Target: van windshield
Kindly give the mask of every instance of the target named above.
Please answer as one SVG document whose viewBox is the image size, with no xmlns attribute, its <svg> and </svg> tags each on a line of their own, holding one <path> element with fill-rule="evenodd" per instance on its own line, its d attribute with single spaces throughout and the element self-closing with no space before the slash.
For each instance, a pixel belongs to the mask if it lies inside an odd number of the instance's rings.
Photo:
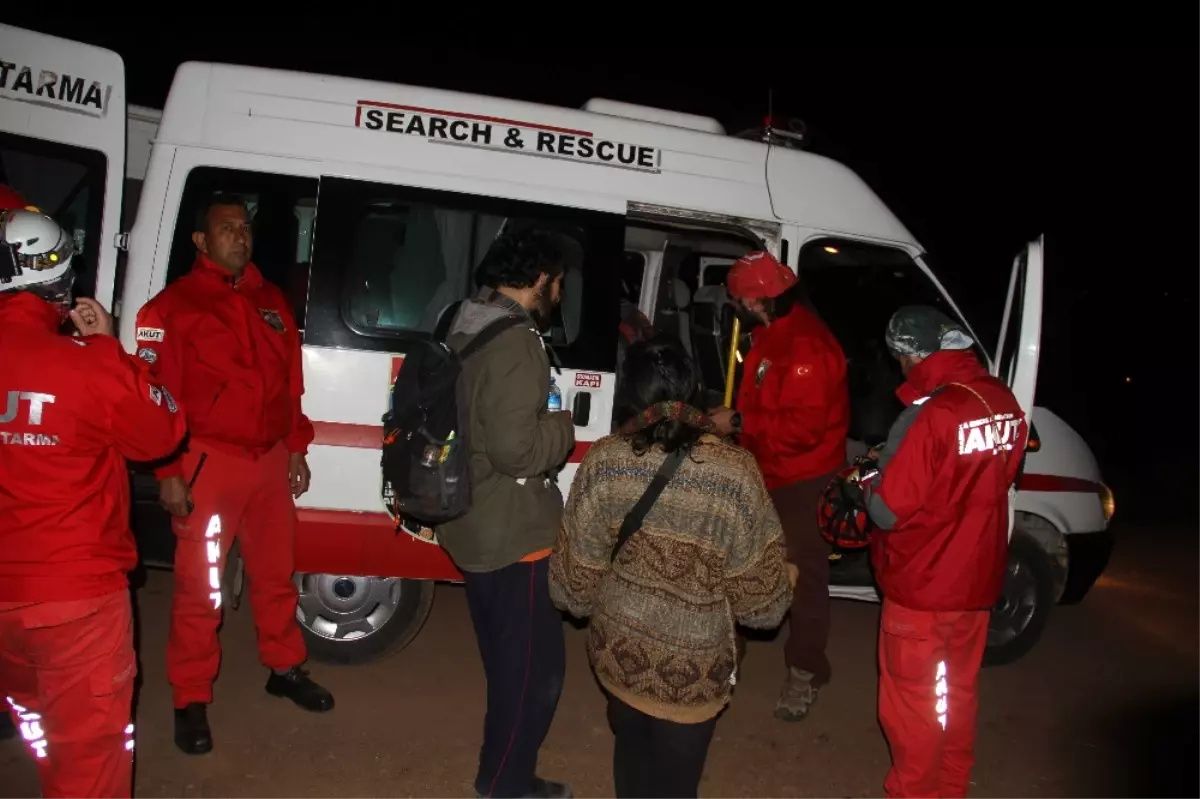
<svg viewBox="0 0 1200 799">
<path fill-rule="evenodd" d="M 94 293 L 97 261 L 99 255 L 107 160 L 103 152 L 6 133 L 0 133 L 0 183 L 10 186 L 31 203 L 51 216 L 74 237 L 78 254 L 73 262 L 76 272 L 75 296 L 90 296 Z"/>
</svg>

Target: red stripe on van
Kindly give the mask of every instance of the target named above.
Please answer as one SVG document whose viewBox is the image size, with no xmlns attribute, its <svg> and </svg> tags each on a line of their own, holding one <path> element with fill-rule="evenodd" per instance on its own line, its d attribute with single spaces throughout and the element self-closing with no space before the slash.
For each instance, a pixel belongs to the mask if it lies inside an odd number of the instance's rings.
<svg viewBox="0 0 1200 799">
<path fill-rule="evenodd" d="M 314 444 L 330 446 L 366 449 L 381 449 L 382 427 L 378 426 L 324 422 L 313 422 L 315 433 Z M 1079 478 L 1042 474 L 1025 474 L 1021 478 L 1018 486 L 1020 490 L 1035 492 L 1096 493 L 1103 490 L 1099 483 Z M 594 442 L 579 441 L 569 457 L 569 463 L 580 463 Z"/>
<path fill-rule="evenodd" d="M 1101 492 L 1104 488 L 1098 483 L 1080 478 L 1041 474 L 1025 474 L 1019 479 L 1018 488 L 1023 491 L 1038 492 L 1095 493 Z"/>
<path fill-rule="evenodd" d="M 294 568 L 301 573 L 366 575 L 461 582 L 462 577 L 447 554 L 440 546 L 417 540 L 406 533 L 396 532 L 391 518 L 384 512 L 359 512 L 322 509 L 298 508 L 294 553 Z"/>
<path fill-rule="evenodd" d="M 358 100 L 358 106 L 366 106 L 453 117 L 491 123 L 522 127 L 552 132 L 576 135 L 584 137 L 593 137 L 593 133 L 588 131 L 514 120 L 504 118 L 411 106 L 366 100 Z"/>
<path fill-rule="evenodd" d="M 381 445 L 383 430 L 382 426 L 335 423 L 329 422 L 313 422 L 315 435 L 313 443 L 329 446 L 370 449 L 379 449 Z"/>
<path fill-rule="evenodd" d="M 315 435 L 313 443 L 319 445 L 365 449 L 381 449 L 383 430 L 381 426 L 350 424 L 313 421 Z M 580 463 L 593 442 L 577 442 L 568 462 L 573 463 Z"/>
</svg>

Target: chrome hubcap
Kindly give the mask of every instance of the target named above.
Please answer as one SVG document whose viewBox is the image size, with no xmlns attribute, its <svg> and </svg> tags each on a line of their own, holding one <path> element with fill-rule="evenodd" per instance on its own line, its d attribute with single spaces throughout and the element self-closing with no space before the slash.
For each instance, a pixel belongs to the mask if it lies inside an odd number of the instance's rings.
<svg viewBox="0 0 1200 799">
<path fill-rule="evenodd" d="M 315 634 L 331 640 L 356 640 L 372 634 L 384 626 L 395 613 L 400 600 L 402 581 L 398 578 L 384 578 L 319 574 L 302 574 L 295 577 L 299 593 L 296 615 L 300 624 Z"/>
</svg>

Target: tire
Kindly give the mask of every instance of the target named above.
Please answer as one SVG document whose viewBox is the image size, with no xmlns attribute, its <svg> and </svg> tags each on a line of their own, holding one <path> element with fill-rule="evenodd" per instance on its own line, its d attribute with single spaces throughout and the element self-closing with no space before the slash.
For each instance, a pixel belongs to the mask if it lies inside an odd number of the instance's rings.
<svg viewBox="0 0 1200 799">
<path fill-rule="evenodd" d="M 1015 531 L 1009 547 L 1008 560 L 1002 597 L 992 611 L 983 663 L 984 667 L 1004 665 L 1017 661 L 1029 652 L 1039 639 L 1055 601 L 1055 587 L 1054 572 L 1050 557 L 1034 539 Z"/>
<path fill-rule="evenodd" d="M 325 574 L 297 574 L 295 580 L 300 594 L 296 613 L 310 656 L 321 662 L 342 665 L 356 665 L 396 655 L 416 637 L 430 613 L 435 591 L 434 581 Z"/>
</svg>

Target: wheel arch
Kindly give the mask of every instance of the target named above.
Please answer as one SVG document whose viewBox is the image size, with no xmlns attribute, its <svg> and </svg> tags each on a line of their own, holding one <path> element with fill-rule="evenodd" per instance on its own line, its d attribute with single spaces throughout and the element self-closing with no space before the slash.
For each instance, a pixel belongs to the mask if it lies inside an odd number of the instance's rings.
<svg viewBox="0 0 1200 799">
<path fill-rule="evenodd" d="M 1054 604 L 1058 603 L 1064 593 L 1069 567 L 1069 554 L 1064 529 L 1045 516 L 1026 511 L 1016 511 L 1014 535 L 1022 535 L 1034 541 L 1048 556 L 1054 573 L 1055 585 Z"/>
</svg>

